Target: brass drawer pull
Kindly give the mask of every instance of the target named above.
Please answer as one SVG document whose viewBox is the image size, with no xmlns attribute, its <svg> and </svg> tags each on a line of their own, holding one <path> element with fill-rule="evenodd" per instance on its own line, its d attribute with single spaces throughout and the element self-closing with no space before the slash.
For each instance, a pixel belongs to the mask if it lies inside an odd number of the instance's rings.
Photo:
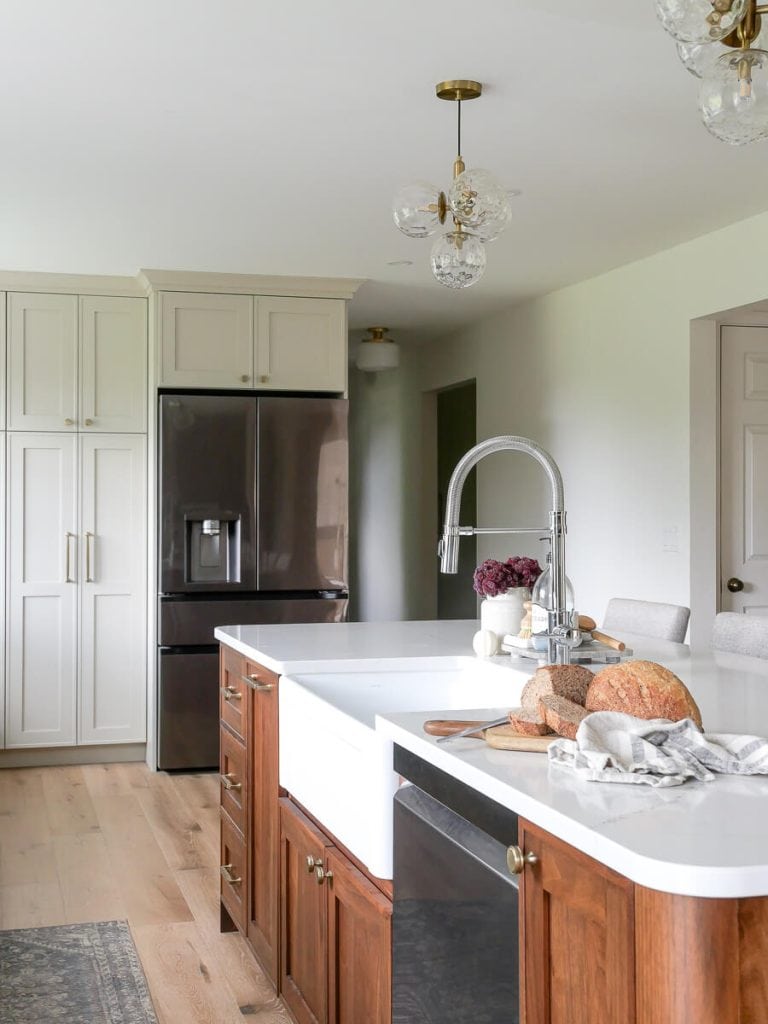
<svg viewBox="0 0 768 1024">
<path fill-rule="evenodd" d="M 242 700 L 242 693 L 237 688 L 230 686 L 223 686 L 220 690 L 225 701 Z"/>
<path fill-rule="evenodd" d="M 227 790 L 242 790 L 242 782 L 234 782 L 234 773 L 221 773 L 220 778 L 222 783 Z"/>
<path fill-rule="evenodd" d="M 329 869 L 325 869 L 321 866 L 318 866 L 315 873 L 318 885 L 322 885 L 327 878 L 329 884 L 333 881 L 333 872 Z"/>
<path fill-rule="evenodd" d="M 511 874 L 520 874 L 524 871 L 526 864 L 534 865 L 538 863 L 538 858 L 533 852 L 523 853 L 522 849 L 516 845 L 507 848 L 507 862 L 508 868 Z"/>
<path fill-rule="evenodd" d="M 322 870 L 322 859 L 316 858 L 309 854 L 306 858 L 307 871 L 311 874 L 316 870 Z"/>
<path fill-rule="evenodd" d="M 246 676 L 241 676 L 242 680 L 255 690 L 263 692 L 272 690 L 276 687 L 274 683 L 264 683 L 260 681 L 258 675 L 254 674 Z"/>
<path fill-rule="evenodd" d="M 221 865 L 220 870 L 222 876 L 227 883 L 233 886 L 241 884 L 242 878 L 233 876 L 232 872 L 233 864 L 224 864 L 226 865 Z"/>
</svg>

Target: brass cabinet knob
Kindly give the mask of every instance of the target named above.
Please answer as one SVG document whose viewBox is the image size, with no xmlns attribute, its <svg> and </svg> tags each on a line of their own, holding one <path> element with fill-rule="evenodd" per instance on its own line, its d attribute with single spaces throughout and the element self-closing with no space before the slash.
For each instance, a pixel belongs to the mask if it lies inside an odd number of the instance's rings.
<svg viewBox="0 0 768 1024">
<path fill-rule="evenodd" d="M 244 383 L 246 383 L 250 380 L 250 376 L 247 374 L 242 374 L 240 377 L 240 381 Z"/>
<path fill-rule="evenodd" d="M 318 885 L 322 885 L 327 878 L 330 882 L 333 877 L 332 871 L 324 869 L 322 866 L 318 865 L 315 872 L 316 878 Z"/>
<path fill-rule="evenodd" d="M 508 868 L 511 874 L 521 874 L 527 864 L 534 865 L 538 863 L 538 858 L 533 852 L 524 853 L 519 846 L 514 845 L 507 848 L 507 862 Z"/>
<path fill-rule="evenodd" d="M 233 866 L 232 863 L 221 865 L 220 872 L 224 880 L 229 884 L 233 886 L 239 885 L 242 881 L 242 877 L 235 877 L 232 872 Z"/>
<path fill-rule="evenodd" d="M 220 774 L 221 781 L 226 790 L 242 790 L 242 782 L 236 782 L 234 773 Z"/>
<path fill-rule="evenodd" d="M 221 693 L 225 701 L 242 700 L 242 693 L 237 688 L 230 686 L 223 686 L 221 689 Z"/>
<path fill-rule="evenodd" d="M 270 379 L 268 374 L 264 374 L 259 377 L 260 383 L 267 383 Z"/>
<path fill-rule="evenodd" d="M 94 424 L 94 420 L 90 418 L 86 418 L 84 422 L 85 426 L 89 427 L 93 425 Z"/>
<path fill-rule="evenodd" d="M 74 419 L 68 417 L 64 419 L 64 423 L 66 426 L 70 426 L 74 425 Z"/>
<path fill-rule="evenodd" d="M 730 592 L 735 593 L 742 591 L 744 589 L 744 585 L 743 581 L 735 577 L 731 577 L 727 582 L 727 587 Z"/>
</svg>

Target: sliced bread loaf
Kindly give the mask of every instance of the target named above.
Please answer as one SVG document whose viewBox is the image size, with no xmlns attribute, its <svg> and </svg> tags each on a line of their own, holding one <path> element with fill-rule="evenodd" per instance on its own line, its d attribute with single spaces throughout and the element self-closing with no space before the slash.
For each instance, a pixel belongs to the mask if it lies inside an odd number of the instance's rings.
<svg viewBox="0 0 768 1024">
<path fill-rule="evenodd" d="M 515 731 L 523 735 L 528 735 L 533 736 L 550 734 L 552 730 L 546 723 L 540 714 L 538 710 L 532 710 L 520 707 L 510 710 L 509 715 L 509 721 Z"/>
<path fill-rule="evenodd" d="M 586 705 L 588 711 L 619 711 L 644 719 L 661 718 L 676 721 L 685 718 L 692 718 L 700 728 L 702 724 L 700 711 L 692 696 L 683 683 L 673 672 L 659 664 L 647 661 L 629 661 L 624 663 L 608 666 L 596 674 L 587 694 Z"/>
<path fill-rule="evenodd" d="M 545 695 L 555 695 L 564 697 L 578 704 L 584 705 L 588 689 L 595 677 L 592 672 L 580 665 L 547 665 L 539 668 L 524 686 L 521 697 L 522 706 L 529 710 L 538 711 L 539 699 Z"/>
<path fill-rule="evenodd" d="M 552 694 L 544 694 L 539 701 L 540 714 L 550 728 L 560 736 L 575 740 L 577 731 L 581 722 L 588 714 L 584 707 L 564 697 Z"/>
</svg>

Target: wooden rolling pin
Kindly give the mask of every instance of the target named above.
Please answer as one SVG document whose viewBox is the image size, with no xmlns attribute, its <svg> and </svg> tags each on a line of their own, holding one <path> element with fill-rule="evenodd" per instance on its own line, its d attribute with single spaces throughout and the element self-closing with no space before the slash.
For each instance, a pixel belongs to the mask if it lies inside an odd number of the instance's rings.
<svg viewBox="0 0 768 1024">
<path fill-rule="evenodd" d="M 614 638 L 595 629 L 592 629 L 591 634 L 592 638 L 606 646 L 621 652 L 626 649 L 626 644 Z"/>
</svg>

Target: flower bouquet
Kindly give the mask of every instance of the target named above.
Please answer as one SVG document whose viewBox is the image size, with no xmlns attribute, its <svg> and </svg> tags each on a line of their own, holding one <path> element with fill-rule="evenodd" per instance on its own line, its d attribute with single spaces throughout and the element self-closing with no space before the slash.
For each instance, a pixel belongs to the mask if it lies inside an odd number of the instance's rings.
<svg viewBox="0 0 768 1024">
<path fill-rule="evenodd" d="M 543 570 L 537 560 L 523 556 L 514 556 L 502 561 L 488 559 L 475 569 L 473 576 L 473 588 L 483 599 L 480 610 L 481 628 L 490 630 L 496 634 L 500 641 L 506 635 L 518 635 L 525 613 L 524 602 L 530 602 L 531 589 Z"/>
</svg>

